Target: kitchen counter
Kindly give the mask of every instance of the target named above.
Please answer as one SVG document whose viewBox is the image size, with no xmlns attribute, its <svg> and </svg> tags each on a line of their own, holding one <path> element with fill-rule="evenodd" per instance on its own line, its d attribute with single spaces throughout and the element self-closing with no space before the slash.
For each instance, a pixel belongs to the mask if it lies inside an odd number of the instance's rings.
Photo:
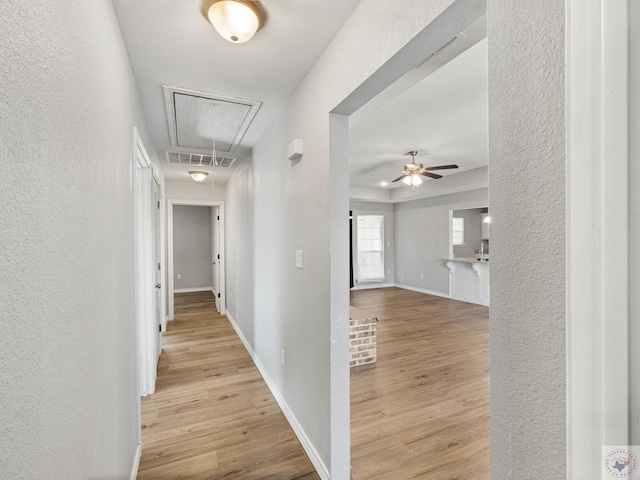
<svg viewBox="0 0 640 480">
<path fill-rule="evenodd" d="M 480 263 L 487 264 L 489 263 L 489 259 L 481 260 L 475 259 L 477 258 L 467 257 L 456 257 L 452 258 L 444 259 L 444 261 L 448 261 L 446 262 L 453 261 L 467 263 Z"/>
<path fill-rule="evenodd" d="M 489 306 L 490 294 L 490 273 L 489 260 L 480 260 L 470 257 L 454 257 L 456 258 L 443 259 L 450 274 L 450 297 L 453 299 L 473 303 Z"/>
</svg>

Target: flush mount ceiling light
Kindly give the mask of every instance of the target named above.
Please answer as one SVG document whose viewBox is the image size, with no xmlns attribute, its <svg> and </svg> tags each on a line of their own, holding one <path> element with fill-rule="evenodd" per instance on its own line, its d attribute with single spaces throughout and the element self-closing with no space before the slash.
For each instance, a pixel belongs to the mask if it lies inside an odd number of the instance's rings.
<svg viewBox="0 0 640 480">
<path fill-rule="evenodd" d="M 202 171 L 188 171 L 189 174 L 195 182 L 203 182 L 206 178 L 208 176 L 208 172 Z"/>
<path fill-rule="evenodd" d="M 264 20 L 264 13 L 258 1 L 232 0 L 216 0 L 209 8 L 207 15 L 209 20 L 221 36 L 232 43 L 242 43 L 251 39 L 260 28 Z"/>
</svg>

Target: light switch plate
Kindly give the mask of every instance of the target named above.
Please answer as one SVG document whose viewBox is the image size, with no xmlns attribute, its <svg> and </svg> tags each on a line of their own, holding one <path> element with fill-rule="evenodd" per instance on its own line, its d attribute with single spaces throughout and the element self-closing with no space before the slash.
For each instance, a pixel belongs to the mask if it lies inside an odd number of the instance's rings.
<svg viewBox="0 0 640 480">
<path fill-rule="evenodd" d="M 303 251 L 301 250 L 296 250 L 296 267 L 302 269 L 303 267 Z"/>
</svg>

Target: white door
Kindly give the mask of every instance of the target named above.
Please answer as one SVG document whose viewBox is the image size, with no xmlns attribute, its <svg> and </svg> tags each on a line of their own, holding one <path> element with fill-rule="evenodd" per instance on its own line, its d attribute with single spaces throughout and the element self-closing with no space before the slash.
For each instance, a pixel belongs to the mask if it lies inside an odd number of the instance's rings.
<svg viewBox="0 0 640 480">
<path fill-rule="evenodd" d="M 154 270 L 154 281 L 155 291 L 154 300 L 155 306 L 154 310 L 155 316 L 155 330 L 156 340 L 155 344 L 156 352 L 156 358 L 160 356 L 162 345 L 162 326 L 163 322 L 162 315 L 162 297 L 163 291 L 161 269 L 161 210 L 162 196 L 157 179 L 154 176 L 153 193 L 154 202 L 153 229 L 153 250 L 154 262 L 153 266 Z"/>
<path fill-rule="evenodd" d="M 219 224 L 220 226 L 219 207 L 211 207 L 212 219 L 212 267 L 212 273 L 213 291 L 215 298 L 216 311 L 221 314 L 221 300 L 220 277 L 220 231 Z"/>
<path fill-rule="evenodd" d="M 136 147 L 135 156 L 136 161 L 135 170 L 135 208 L 134 212 L 135 224 L 136 296 L 136 306 L 138 333 L 138 362 L 140 370 L 140 394 L 144 396 L 153 393 L 155 389 L 157 358 L 157 332 L 155 311 L 156 307 L 154 282 L 155 278 L 154 257 L 154 220 L 155 214 L 153 169 L 141 141 L 135 130 Z"/>
</svg>

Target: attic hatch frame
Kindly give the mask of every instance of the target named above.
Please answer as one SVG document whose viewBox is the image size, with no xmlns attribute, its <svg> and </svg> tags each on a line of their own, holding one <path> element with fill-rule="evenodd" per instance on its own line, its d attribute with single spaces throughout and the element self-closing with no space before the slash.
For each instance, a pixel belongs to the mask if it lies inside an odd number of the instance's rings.
<svg viewBox="0 0 640 480">
<path fill-rule="evenodd" d="M 185 149 L 198 154 L 207 154 L 211 155 L 211 147 L 186 146 L 179 144 L 177 115 L 176 106 L 176 96 L 181 95 L 223 105 L 230 105 L 243 106 L 248 108 L 233 137 L 228 143 L 228 148 L 220 148 L 220 138 L 217 139 L 218 143 L 218 151 L 231 155 L 236 150 L 250 125 L 254 119 L 263 102 L 253 100 L 229 97 L 211 93 L 167 85 L 162 85 L 171 146 L 174 150 Z"/>
</svg>

